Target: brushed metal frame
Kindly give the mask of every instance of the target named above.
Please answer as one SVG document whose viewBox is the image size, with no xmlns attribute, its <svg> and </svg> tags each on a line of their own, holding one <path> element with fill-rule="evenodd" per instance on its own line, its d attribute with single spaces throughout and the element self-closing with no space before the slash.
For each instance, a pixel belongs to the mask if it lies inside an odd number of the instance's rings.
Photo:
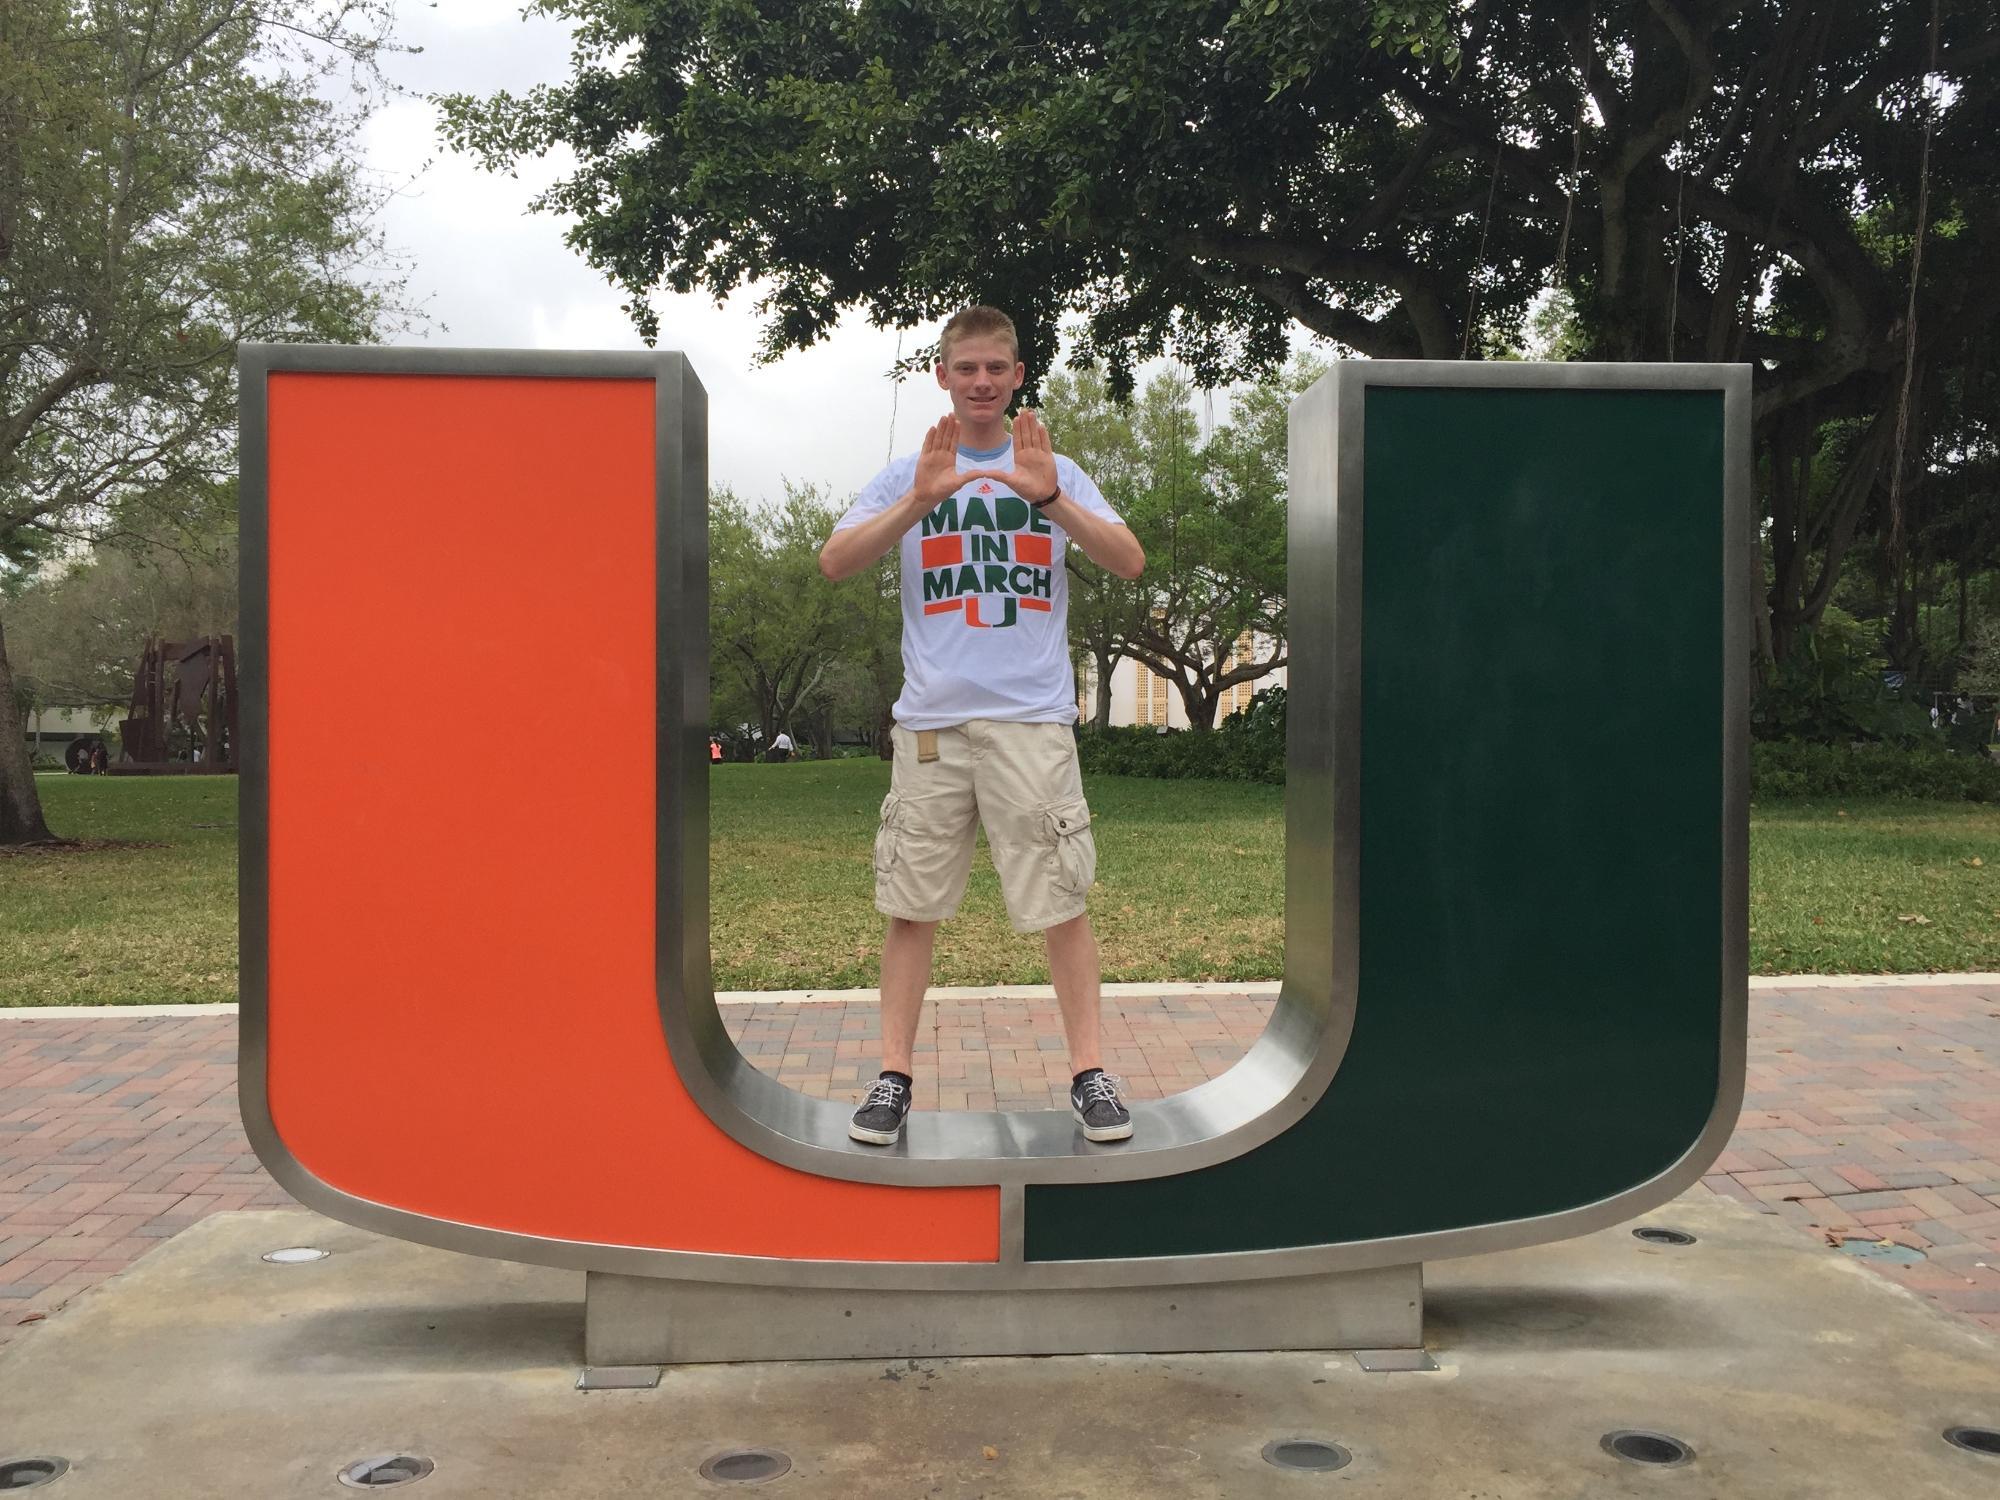
<svg viewBox="0 0 2000 1500">
<path fill-rule="evenodd" d="M 913 1114 L 904 1144 L 883 1152 L 847 1141 L 846 1106 L 807 1098 L 752 1068 L 728 1039 L 715 1003 L 708 951 L 706 700 L 708 634 L 706 600 L 706 396 L 681 355 L 243 345 L 240 355 L 243 525 L 242 992 L 239 1085 L 246 1130 L 261 1161 L 304 1204 L 362 1227 L 474 1254 L 589 1270 L 724 1282 L 917 1289 L 1153 1285 L 1345 1271 L 1510 1248 L 1591 1232 L 1652 1208 L 1691 1184 L 1724 1147 L 1741 1107 L 1747 1012 L 1747 686 L 1752 528 L 1748 366 L 1354 361 L 1338 365 L 1292 407 L 1290 541 L 1294 663 L 1288 748 L 1286 972 L 1270 1024 L 1242 1061 L 1222 1076 L 1166 1101 L 1138 1106 L 1134 1142 L 1093 1147 L 1060 1112 Z M 724 1131 L 757 1153 L 815 1175 L 900 1185 L 997 1184 L 1003 1241 L 997 1263 L 789 1261 L 544 1238 L 439 1219 L 339 1192 L 296 1161 L 274 1129 L 267 1093 L 267 523 L 267 375 L 285 371 L 637 379 L 656 381 L 658 601 L 658 1001 L 671 1056 L 689 1093 Z M 1366 390 L 1373 385 L 1718 390 L 1724 399 L 1724 586 L 1721 1035 L 1717 1100 L 1705 1127 L 1680 1160 L 1652 1179 L 1589 1205 L 1519 1220 L 1380 1240 L 1217 1255 L 1029 1263 L 1021 1255 L 1024 1186 L 1176 1175 L 1230 1159 L 1284 1132 L 1316 1103 L 1336 1072 L 1354 1021 L 1357 974 L 1362 452 Z"/>
</svg>

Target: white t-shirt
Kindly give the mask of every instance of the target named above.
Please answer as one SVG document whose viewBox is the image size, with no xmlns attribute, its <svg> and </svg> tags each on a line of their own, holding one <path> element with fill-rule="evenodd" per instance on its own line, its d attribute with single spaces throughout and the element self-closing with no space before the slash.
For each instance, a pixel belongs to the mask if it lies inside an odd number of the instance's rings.
<svg viewBox="0 0 2000 1500">
<path fill-rule="evenodd" d="M 945 728 L 977 718 L 1024 722 L 1076 722 L 1076 685 L 1068 651 L 1065 552 L 1069 540 L 1062 528 L 995 479 L 969 481 L 901 538 L 904 688 L 892 711 L 898 724 L 913 730 Z M 868 483 L 834 530 L 855 526 L 891 506 L 913 487 L 918 454 L 898 458 Z M 1110 523 L 1125 524 L 1073 460 L 1056 455 L 1057 479 L 1069 499 Z M 959 469 L 1011 469 L 1012 441 L 996 451 L 959 450 Z"/>
<path fill-rule="evenodd" d="M 773 748 L 789 751 L 794 748 L 793 742 L 786 732 L 780 731 L 773 740 Z"/>
</svg>

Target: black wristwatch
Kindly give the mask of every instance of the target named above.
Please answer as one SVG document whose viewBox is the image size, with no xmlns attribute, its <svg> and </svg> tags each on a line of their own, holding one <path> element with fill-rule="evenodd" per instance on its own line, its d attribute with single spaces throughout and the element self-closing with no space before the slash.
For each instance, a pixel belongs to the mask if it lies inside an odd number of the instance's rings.
<svg viewBox="0 0 2000 1500">
<path fill-rule="evenodd" d="M 1052 504 L 1061 496 L 1061 488 L 1059 483 L 1057 489 L 1043 500 L 1029 502 L 1032 507 L 1038 510 L 1043 509 Z"/>
</svg>

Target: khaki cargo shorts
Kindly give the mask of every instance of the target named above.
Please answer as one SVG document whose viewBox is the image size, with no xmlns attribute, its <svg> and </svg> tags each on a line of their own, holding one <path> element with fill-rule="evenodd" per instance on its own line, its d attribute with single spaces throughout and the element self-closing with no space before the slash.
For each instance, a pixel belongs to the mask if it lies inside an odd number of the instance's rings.
<svg viewBox="0 0 2000 1500">
<path fill-rule="evenodd" d="M 1095 877 L 1096 855 L 1071 726 L 978 719 L 935 731 L 936 759 L 921 760 L 918 733 L 895 725 L 891 791 L 884 800 L 874 854 L 876 905 L 884 915 L 925 922 L 947 919 L 958 910 L 969 878 L 977 826 L 983 824 L 1013 928 L 1022 933 L 1038 932 L 1084 914 L 1086 894 Z"/>
</svg>

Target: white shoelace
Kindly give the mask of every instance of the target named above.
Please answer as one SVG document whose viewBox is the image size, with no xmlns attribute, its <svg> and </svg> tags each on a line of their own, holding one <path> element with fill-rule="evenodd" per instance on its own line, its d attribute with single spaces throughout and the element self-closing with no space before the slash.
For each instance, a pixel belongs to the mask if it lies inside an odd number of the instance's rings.
<svg viewBox="0 0 2000 1500">
<path fill-rule="evenodd" d="M 1120 1104 L 1119 1089 L 1123 1078 L 1101 1072 L 1086 1080 L 1082 1092 L 1082 1106 L 1086 1108 L 1093 1103 L 1102 1101 L 1115 1105 Z"/>
<path fill-rule="evenodd" d="M 894 1079 L 878 1078 L 869 1087 L 860 1106 L 864 1109 L 880 1105 L 896 1106 L 900 1095 L 906 1092 L 906 1087 Z"/>
</svg>

